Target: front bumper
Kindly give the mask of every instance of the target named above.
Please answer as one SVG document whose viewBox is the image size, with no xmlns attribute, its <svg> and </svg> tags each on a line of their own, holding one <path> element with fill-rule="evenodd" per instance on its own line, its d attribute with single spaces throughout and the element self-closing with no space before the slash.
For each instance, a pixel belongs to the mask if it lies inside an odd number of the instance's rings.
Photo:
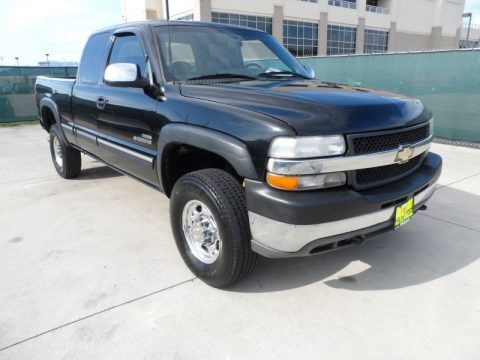
<svg viewBox="0 0 480 360">
<path fill-rule="evenodd" d="M 351 189 L 335 189 L 311 192 L 295 193 L 272 189 L 266 183 L 250 180 L 246 180 L 246 194 L 252 241 L 252 249 L 263 256 L 276 258 L 283 257 L 305 256 L 361 242 L 368 237 L 393 229 L 395 207 L 413 197 L 416 211 L 421 208 L 434 192 L 436 183 L 441 173 L 442 161 L 439 155 L 429 153 L 425 158 L 420 168 L 411 175 L 397 182 L 377 188 L 364 191 L 355 191 Z"/>
</svg>

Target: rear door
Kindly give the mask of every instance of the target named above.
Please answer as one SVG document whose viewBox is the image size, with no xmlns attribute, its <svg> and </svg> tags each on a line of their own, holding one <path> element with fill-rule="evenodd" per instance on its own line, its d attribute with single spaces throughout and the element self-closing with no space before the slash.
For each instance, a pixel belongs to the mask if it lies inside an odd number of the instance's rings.
<svg viewBox="0 0 480 360">
<path fill-rule="evenodd" d="M 144 89 L 125 87 L 118 87 L 110 86 L 101 81 L 98 88 L 97 97 L 105 106 L 98 107 L 97 122 L 100 157 L 110 164 L 141 179 L 153 184 L 158 184 L 158 179 L 154 166 L 157 138 L 155 134 L 155 125 L 157 100 L 148 94 Z M 148 78 L 147 55 L 140 34 L 132 32 L 114 33 L 113 42 L 107 60 L 107 65 L 117 63 L 132 63 L 138 66 L 143 77 Z"/>
</svg>

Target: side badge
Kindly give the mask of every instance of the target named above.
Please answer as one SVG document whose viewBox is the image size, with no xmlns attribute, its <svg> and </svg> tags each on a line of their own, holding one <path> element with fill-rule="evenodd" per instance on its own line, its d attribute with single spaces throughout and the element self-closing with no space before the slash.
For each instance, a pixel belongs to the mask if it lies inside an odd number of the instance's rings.
<svg viewBox="0 0 480 360">
<path fill-rule="evenodd" d="M 150 145 L 152 144 L 152 136 L 147 134 L 141 134 L 141 136 L 133 136 L 133 140 L 138 142 Z"/>
</svg>

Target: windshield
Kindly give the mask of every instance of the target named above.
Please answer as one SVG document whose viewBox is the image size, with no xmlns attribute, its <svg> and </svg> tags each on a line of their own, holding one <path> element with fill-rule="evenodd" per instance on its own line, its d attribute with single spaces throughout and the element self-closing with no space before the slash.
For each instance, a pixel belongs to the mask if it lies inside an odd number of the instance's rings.
<svg viewBox="0 0 480 360">
<path fill-rule="evenodd" d="M 238 28 L 222 27 L 170 25 L 155 28 L 161 53 L 164 72 L 167 81 L 181 81 L 198 78 L 219 77 L 235 77 L 256 78 L 260 76 L 297 76 L 308 77 L 307 73 L 300 63 L 280 44 L 271 36 L 260 31 Z"/>
</svg>

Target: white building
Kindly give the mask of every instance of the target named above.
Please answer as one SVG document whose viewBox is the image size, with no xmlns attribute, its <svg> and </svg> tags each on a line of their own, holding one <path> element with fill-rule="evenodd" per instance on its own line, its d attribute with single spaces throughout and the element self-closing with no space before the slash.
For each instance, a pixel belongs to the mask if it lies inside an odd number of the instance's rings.
<svg viewBox="0 0 480 360">
<path fill-rule="evenodd" d="M 278 39 L 296 56 L 383 52 L 391 52 L 458 48 L 462 45 L 477 46 L 480 38 L 480 29 L 473 26 L 469 35 L 469 44 L 465 43 L 467 32 L 463 27 L 462 17 L 465 0 L 169 0 L 169 11 L 170 19 L 209 21 L 249 26 L 269 32 Z M 165 0 L 121 0 L 123 15 L 126 21 L 167 18 Z"/>
</svg>

